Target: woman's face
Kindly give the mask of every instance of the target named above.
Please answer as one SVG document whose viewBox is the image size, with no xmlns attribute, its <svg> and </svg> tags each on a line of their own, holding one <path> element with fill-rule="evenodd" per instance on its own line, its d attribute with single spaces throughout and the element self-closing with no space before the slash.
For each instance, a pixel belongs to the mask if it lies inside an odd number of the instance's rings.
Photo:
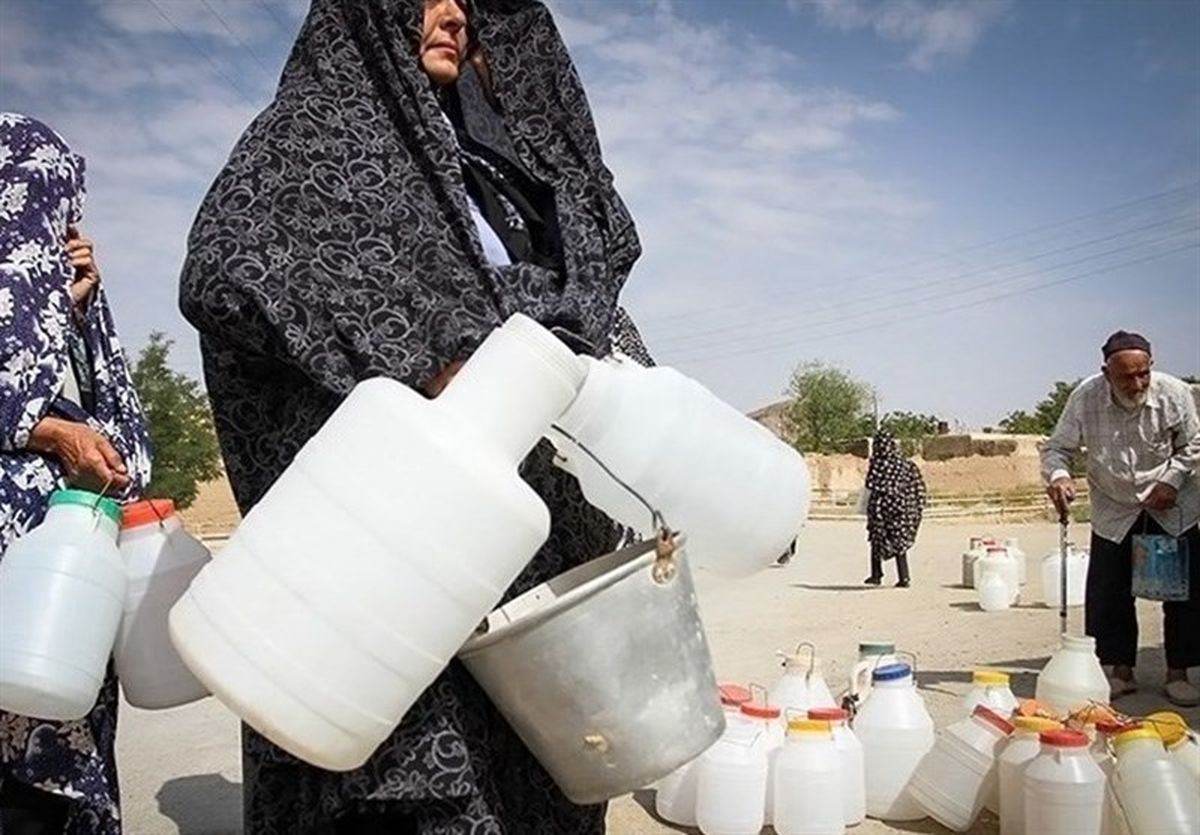
<svg viewBox="0 0 1200 835">
<path fill-rule="evenodd" d="M 468 36 L 465 0 L 425 0 L 420 56 L 422 68 L 435 84 L 442 86 L 454 83 L 458 79 L 460 66 L 466 54 Z"/>
</svg>

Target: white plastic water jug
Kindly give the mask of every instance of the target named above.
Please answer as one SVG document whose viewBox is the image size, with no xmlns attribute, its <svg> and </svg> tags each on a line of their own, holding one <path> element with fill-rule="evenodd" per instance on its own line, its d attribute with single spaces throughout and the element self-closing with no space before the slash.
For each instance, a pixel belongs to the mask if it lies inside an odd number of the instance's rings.
<svg viewBox="0 0 1200 835">
<path fill-rule="evenodd" d="M 127 701 L 134 706 L 147 709 L 171 708 L 209 696 L 207 688 L 186 667 L 171 643 L 168 630 L 168 613 L 198 573 L 211 559 L 208 549 L 185 531 L 171 500 L 157 499 L 126 505 L 122 508 L 122 528 L 118 544 L 128 580 L 128 586 L 121 626 L 114 650 L 115 668 Z"/>
<path fill-rule="evenodd" d="M 774 787 L 773 827 L 778 835 L 841 835 L 845 831 L 842 770 L 829 722 L 806 719 L 789 720 L 786 741 L 777 754 L 773 775 Z"/>
<path fill-rule="evenodd" d="M 988 570 L 997 572 L 1004 581 L 1008 590 L 1008 601 L 1010 605 L 1016 602 L 1019 596 L 1019 564 L 1002 545 L 987 546 L 985 555 L 976 561 L 973 567 L 975 578 L 975 585 L 977 589 L 982 581 L 983 571 Z"/>
<path fill-rule="evenodd" d="M 1068 547 L 1067 572 L 1068 587 L 1067 602 L 1068 607 L 1075 607 L 1085 605 L 1086 581 L 1089 559 L 1087 552 Z M 1060 551 L 1056 550 L 1047 554 L 1041 561 L 1042 601 L 1045 606 L 1055 609 L 1060 607 L 1062 598 L 1060 573 L 1062 560 Z"/>
<path fill-rule="evenodd" d="M 1048 704 L 1061 714 L 1073 712 L 1092 703 L 1107 704 L 1110 698 L 1110 690 L 1108 681 L 1095 654 L 1095 640 L 1089 636 L 1063 636 L 1061 646 L 1038 675 L 1035 692 L 1037 700 Z"/>
<path fill-rule="evenodd" d="M 1168 755 L 1158 734 L 1147 728 L 1138 727 L 1122 732 L 1115 737 L 1114 743 L 1116 754 L 1115 777 L 1115 794 L 1125 812 L 1132 835 L 1194 835 L 1200 831 L 1200 793 L 1191 774 L 1184 765 Z"/>
<path fill-rule="evenodd" d="M 916 688 L 911 667 L 906 664 L 894 664 L 874 670 L 872 689 L 853 721 L 853 727 L 864 749 L 867 815 L 886 821 L 918 820 L 926 816 L 924 810 L 912 800 L 907 791 L 910 780 L 920 761 L 933 746 L 935 739 L 934 724 Z"/>
<path fill-rule="evenodd" d="M 843 801 L 843 815 L 845 826 L 854 826 L 862 822 L 866 814 L 864 748 L 849 724 L 849 713 L 841 708 L 814 708 L 809 711 L 808 718 L 816 720 L 829 722 L 839 759 Z"/>
<path fill-rule="evenodd" d="M 703 835 L 757 835 L 763 827 L 768 779 L 768 763 L 765 747 L 755 743 L 762 732 L 755 724 L 746 722 L 730 724 L 720 740 L 699 758 L 696 810 L 696 823 Z"/>
<path fill-rule="evenodd" d="M 0 562 L 0 709 L 42 720 L 79 720 L 91 710 L 98 696 L 120 624 L 127 583 L 117 546 L 121 508 L 114 501 L 83 490 L 59 490 L 50 495 L 49 507 L 42 523 L 13 542 Z"/>
<path fill-rule="evenodd" d="M 848 691 L 850 695 L 860 702 L 868 695 L 871 689 L 872 675 L 876 669 L 898 663 L 894 643 L 881 641 L 859 642 L 857 659 L 850 672 Z"/>
<path fill-rule="evenodd" d="M 807 712 L 810 708 L 833 707 L 837 705 L 822 674 L 820 660 L 817 656 L 815 647 L 810 643 L 801 643 L 793 653 L 778 652 L 784 663 L 784 672 L 770 691 L 768 701 L 785 712 L 790 711 Z M 801 651 L 805 648 L 809 649 L 807 656 Z"/>
<path fill-rule="evenodd" d="M 961 560 L 962 578 L 962 585 L 966 588 L 975 588 L 975 581 L 974 565 L 976 561 L 984 556 L 986 552 L 983 537 L 970 537 L 968 549 L 963 552 Z"/>
<path fill-rule="evenodd" d="M 810 499 L 809 470 L 800 454 L 765 428 L 722 401 L 698 383 L 670 368 L 647 368 L 626 359 L 594 360 L 586 357 L 588 375 L 579 395 L 556 423 L 559 430 L 547 435 L 562 455 L 564 468 L 576 475 L 589 502 L 623 524 L 650 536 L 656 533 L 650 513 L 562 432 L 582 445 L 663 514 L 671 527 L 688 532 L 688 554 L 693 566 L 703 566 L 729 576 L 745 576 L 767 567 L 788 549 L 806 521 Z"/>
<path fill-rule="evenodd" d="M 1192 775 L 1194 780 L 1200 785 L 1200 738 L 1194 733 L 1190 733 L 1169 747 L 1168 752 L 1171 757 L 1182 764 Z"/>
<path fill-rule="evenodd" d="M 377 378 L 359 383 L 240 525 L 220 555 L 202 570 L 170 615 L 171 636 L 184 661 L 222 702 L 268 739 L 298 757 L 328 770 L 347 770 L 362 765 L 454 655 L 549 535 L 547 506 L 517 474 L 517 467 L 578 392 L 586 369 L 565 345 L 529 318 L 517 314 L 490 335 L 438 398 L 432 401 L 393 380 Z"/>
<path fill-rule="evenodd" d="M 699 756 L 661 780 L 656 787 L 655 810 L 660 818 L 674 824 L 691 827 L 696 825 L 696 814 Z M 743 722 L 740 706 L 751 700 L 751 693 L 747 688 L 733 684 L 721 684 L 720 697 L 725 716 L 727 733 L 731 724 Z"/>
<path fill-rule="evenodd" d="M 909 794 L 925 812 L 948 828 L 960 832 L 967 831 L 983 809 L 988 797 L 997 790 L 996 758 L 999 746 L 1012 734 L 1013 727 L 1004 717 L 982 705 L 975 708 L 972 716 L 948 726 L 939 733 L 933 749 L 922 759 L 909 784 Z"/>
<path fill-rule="evenodd" d="M 763 752 L 768 764 L 768 781 L 763 799 L 764 819 L 765 824 L 771 825 L 774 805 L 773 800 L 774 769 L 777 754 L 784 742 L 785 729 L 781 719 L 781 708 L 769 702 L 760 702 L 750 701 L 741 705 L 742 721 L 756 730 L 754 745 Z"/>
<path fill-rule="evenodd" d="M 1008 719 L 1018 708 L 1018 702 L 1010 687 L 1010 674 L 996 670 L 976 669 L 972 676 L 972 687 L 965 696 L 962 703 L 964 715 L 971 716 L 976 706 L 984 705 Z"/>
<path fill-rule="evenodd" d="M 1057 835 L 1100 835 L 1105 791 L 1105 776 L 1088 751 L 1088 737 L 1081 732 L 1066 730 L 1045 731 L 1040 735 L 1041 747 L 1039 753 L 1026 767 L 1024 776 L 1025 790 L 1025 830 L 1031 835 L 1050 833 Z"/>
<path fill-rule="evenodd" d="M 1028 562 L 1026 552 L 1020 547 L 1018 538 L 1013 537 L 1004 539 L 1004 546 L 1009 556 L 1017 562 L 1018 566 L 1019 584 L 1023 585 L 1027 582 Z"/>
<path fill-rule="evenodd" d="M 998 567 L 993 560 L 993 565 L 987 567 L 979 574 L 980 578 L 976 584 L 979 605 L 982 610 L 990 612 L 1006 610 L 1010 608 L 1012 604 L 1010 583 L 1002 568 Z M 976 563 L 977 567 L 988 562 L 985 557 Z"/>
<path fill-rule="evenodd" d="M 1014 732 L 1002 747 L 997 758 L 1000 830 L 1001 835 L 1027 835 L 1025 824 L 1025 796 L 1024 775 L 1025 767 L 1041 752 L 1040 734 L 1045 731 L 1061 729 L 1061 723 L 1041 717 L 1016 716 L 1013 720 Z"/>
</svg>

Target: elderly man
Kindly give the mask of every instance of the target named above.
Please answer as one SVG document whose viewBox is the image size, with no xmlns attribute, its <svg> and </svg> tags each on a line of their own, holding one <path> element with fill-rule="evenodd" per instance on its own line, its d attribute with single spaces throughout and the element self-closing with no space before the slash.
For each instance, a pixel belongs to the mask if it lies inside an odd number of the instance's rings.
<svg viewBox="0 0 1200 835">
<path fill-rule="evenodd" d="M 1179 706 L 1200 706 L 1200 690 L 1187 680 L 1188 668 L 1200 665 L 1200 492 L 1196 472 L 1200 457 L 1200 421 L 1187 383 L 1152 369 L 1151 344 L 1139 334 L 1117 331 L 1104 343 L 1102 373 L 1083 381 L 1071 395 L 1054 432 L 1042 450 L 1042 468 L 1050 496 L 1060 513 L 1066 513 L 1075 493 L 1069 470 L 1071 455 L 1086 447 L 1092 523 L 1091 553 L 1086 594 L 1086 633 L 1096 639 L 1097 653 L 1108 674 L 1113 698 L 1135 691 L 1134 669 L 1138 644 L 1138 628 L 1132 586 L 1132 540 L 1137 533 L 1164 534 L 1184 539 L 1190 555 L 1190 600 L 1164 603 L 1164 626 L 1167 669 L 1165 696 Z"/>
</svg>

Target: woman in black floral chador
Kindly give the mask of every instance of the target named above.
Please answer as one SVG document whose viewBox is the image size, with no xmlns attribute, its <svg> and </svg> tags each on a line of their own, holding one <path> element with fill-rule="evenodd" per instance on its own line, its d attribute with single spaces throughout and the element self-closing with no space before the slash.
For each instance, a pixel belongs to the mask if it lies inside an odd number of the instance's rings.
<svg viewBox="0 0 1200 835">
<path fill-rule="evenodd" d="M 108 486 L 110 494 L 122 499 L 135 497 L 150 479 L 149 441 L 143 415 L 115 330 L 90 242 L 78 231 L 84 194 L 83 163 L 49 127 L 19 114 L 0 113 L 0 560 L 11 542 L 43 521 L 51 492 L 68 485 L 98 491 Z M 117 720 L 117 680 L 110 673 L 91 712 L 79 721 L 53 722 L 0 712 L 0 833 L 41 832 L 71 835 L 119 835 L 121 829 L 114 745 Z"/>
<path fill-rule="evenodd" d="M 631 356 L 641 352 L 636 333 L 617 308 L 617 296 L 640 251 L 636 230 L 605 168 L 583 89 L 547 9 L 529 0 L 314 0 L 272 104 L 248 129 L 206 199 L 193 230 L 181 286 L 181 309 L 200 332 L 206 377 L 229 475 L 242 511 L 251 508 L 358 381 L 381 374 L 435 395 L 490 331 L 515 311 L 531 315 L 577 348 L 600 356 L 615 343 Z M 604 831 L 604 806 L 578 807 L 567 801 L 457 661 L 440 676 L 363 768 L 332 774 L 299 761 L 244 728 L 245 830 L 252 835 L 346 832 L 585 835 Z M 525 462 L 521 473 L 552 509 L 550 539 L 510 590 L 509 597 L 614 547 L 618 533 L 611 521 L 587 505 L 574 481 L 551 466 L 552 455 L 543 444 Z"/>
<path fill-rule="evenodd" d="M 867 514 L 867 528 L 870 547 L 871 573 L 865 582 L 869 585 L 879 585 L 882 580 L 884 561 L 895 559 L 898 573 L 897 587 L 909 587 L 910 578 L 907 554 L 915 541 L 922 519 L 926 493 L 923 479 L 916 465 L 902 455 L 892 434 L 886 430 L 879 430 L 874 437 L 865 485 L 869 492 Z"/>
</svg>

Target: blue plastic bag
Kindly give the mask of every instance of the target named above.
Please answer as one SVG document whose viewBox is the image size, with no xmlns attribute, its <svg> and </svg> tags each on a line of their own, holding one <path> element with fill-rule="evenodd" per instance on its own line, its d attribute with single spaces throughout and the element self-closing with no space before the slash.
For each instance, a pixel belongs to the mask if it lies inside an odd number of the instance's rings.
<svg viewBox="0 0 1200 835">
<path fill-rule="evenodd" d="M 1157 601 L 1186 601 L 1190 599 L 1189 576 L 1189 554 L 1186 539 L 1159 534 L 1137 534 L 1133 536 L 1132 557 L 1132 589 L 1135 597 Z"/>
</svg>

